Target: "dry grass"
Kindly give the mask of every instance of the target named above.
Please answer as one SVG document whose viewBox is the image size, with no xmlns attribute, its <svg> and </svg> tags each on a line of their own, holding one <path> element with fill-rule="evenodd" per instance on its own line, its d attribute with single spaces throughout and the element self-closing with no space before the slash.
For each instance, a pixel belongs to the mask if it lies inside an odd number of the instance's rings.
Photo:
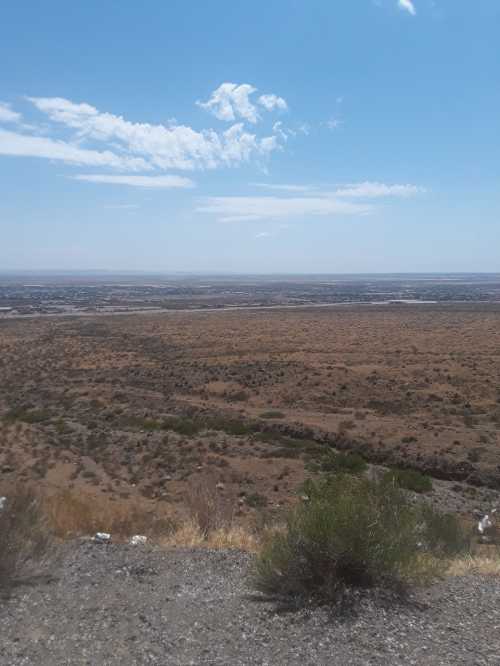
<svg viewBox="0 0 500 666">
<path fill-rule="evenodd" d="M 19 488 L 11 490 L 4 507 L 0 512 L 0 588 L 8 588 L 24 577 L 36 573 L 48 560 L 54 551 L 54 536 L 42 508 L 40 499 L 30 488 Z"/>
<path fill-rule="evenodd" d="M 256 553 L 259 549 L 260 542 L 257 536 L 248 530 L 240 526 L 231 525 L 213 530 L 205 533 L 194 520 L 189 520 L 167 537 L 157 540 L 160 546 L 170 548 L 204 548 L 220 550 L 232 549 Z"/>
<path fill-rule="evenodd" d="M 452 562 L 448 571 L 448 575 L 453 576 L 461 576 L 469 574 L 478 574 L 492 576 L 500 576 L 500 549 L 497 549 L 489 554 L 468 556 L 464 558 L 457 558 Z"/>
<path fill-rule="evenodd" d="M 241 526 L 233 524 L 233 499 L 228 497 L 223 498 L 217 487 L 216 481 L 211 477 L 203 477 L 196 486 L 191 486 L 192 490 L 187 499 L 189 515 L 186 519 L 179 522 L 170 514 L 164 512 L 160 516 L 154 509 L 133 503 L 120 503 L 105 499 L 67 491 L 45 498 L 43 505 L 47 523 L 59 539 L 66 539 L 103 532 L 109 532 L 115 541 L 126 540 L 136 533 L 148 536 L 152 542 L 163 547 L 182 547 L 222 549 L 234 549 L 257 552 L 259 541 L 255 533 Z"/>
<path fill-rule="evenodd" d="M 226 492 L 224 484 L 218 483 L 215 475 L 209 472 L 190 482 L 185 494 L 185 502 L 191 521 L 198 526 L 202 534 L 206 536 L 213 532 L 233 524 L 237 503 L 236 495 Z"/>
<path fill-rule="evenodd" d="M 69 491 L 64 491 L 44 499 L 44 509 L 48 522 L 58 538 L 65 539 L 85 535 L 92 535 L 98 532 L 106 532 L 111 533 L 114 539 L 125 539 L 135 534 L 139 534 L 153 537 L 171 533 L 175 528 L 175 522 L 172 516 L 165 512 L 159 513 L 153 509 L 134 502 L 115 502 L 107 499 L 90 496 Z"/>
</svg>

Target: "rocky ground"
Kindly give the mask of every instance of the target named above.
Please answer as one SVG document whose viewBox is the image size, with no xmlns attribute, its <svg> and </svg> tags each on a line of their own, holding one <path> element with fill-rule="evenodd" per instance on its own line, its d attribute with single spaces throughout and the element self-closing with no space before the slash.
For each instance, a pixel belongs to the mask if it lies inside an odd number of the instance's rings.
<svg viewBox="0 0 500 666">
<path fill-rule="evenodd" d="M 449 578 L 429 588 L 412 593 L 407 600 L 398 602 L 379 592 L 370 592 L 358 599 L 354 610 L 341 616 L 325 609 L 291 612 L 278 611 L 276 604 L 254 594 L 248 582 L 252 556 L 238 552 L 198 550 L 163 550 L 140 546 L 104 545 L 82 542 L 67 544 L 53 579 L 17 587 L 9 599 L 4 599 L 0 608 L 0 665 L 131 665 L 135 664 L 188 665 L 379 665 L 483 666 L 500 664 L 500 578 L 473 575 Z"/>
</svg>

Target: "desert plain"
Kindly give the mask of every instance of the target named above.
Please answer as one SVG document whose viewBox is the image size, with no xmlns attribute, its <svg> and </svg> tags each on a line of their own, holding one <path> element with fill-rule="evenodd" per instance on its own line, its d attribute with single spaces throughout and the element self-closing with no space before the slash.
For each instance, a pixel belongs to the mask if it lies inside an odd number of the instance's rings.
<svg viewBox="0 0 500 666">
<path fill-rule="evenodd" d="M 131 315 L 5 319 L 0 322 L 0 493 L 7 494 L 12 483 L 33 483 L 48 494 L 72 491 L 117 502 L 140 502 L 156 511 L 182 512 L 188 494 L 209 478 L 243 521 L 258 513 L 278 511 L 295 500 L 302 481 L 315 474 L 318 463 L 329 449 L 359 453 L 370 465 L 415 469 L 433 477 L 436 500 L 464 514 L 497 502 L 500 482 L 500 305 L 492 303 L 409 304 L 394 303 L 291 309 L 148 313 Z"/>
</svg>

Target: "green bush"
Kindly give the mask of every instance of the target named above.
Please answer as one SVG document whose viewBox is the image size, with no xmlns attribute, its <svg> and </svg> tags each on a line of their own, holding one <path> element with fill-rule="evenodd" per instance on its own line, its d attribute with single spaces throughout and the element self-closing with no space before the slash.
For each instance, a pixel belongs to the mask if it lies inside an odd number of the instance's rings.
<svg viewBox="0 0 500 666">
<path fill-rule="evenodd" d="M 167 430 L 171 430 L 181 435 L 189 437 L 197 434 L 200 430 L 200 424 L 196 420 L 185 417 L 170 417 L 163 421 L 162 427 Z"/>
<path fill-rule="evenodd" d="M 320 469 L 324 472 L 333 472 L 335 473 L 344 472 L 352 474 L 362 474 L 367 468 L 367 464 L 363 458 L 358 454 L 354 453 L 336 453 L 332 451 L 328 451 L 322 458 L 320 462 Z"/>
<path fill-rule="evenodd" d="M 452 557 L 466 552 L 470 552 L 472 548 L 472 535 L 464 530 L 463 526 L 458 517 L 452 514 L 439 512 L 429 505 L 425 504 L 421 506 L 422 518 L 422 542 L 425 548 L 435 553 L 440 553 L 446 557 Z"/>
<path fill-rule="evenodd" d="M 267 594 L 326 602 L 334 601 L 342 590 L 350 586 L 367 587 L 376 585 L 399 586 L 410 581 L 422 581 L 430 579 L 443 569 L 446 558 L 450 553 L 466 547 L 464 538 L 459 549 L 455 533 L 451 537 L 446 530 L 441 531 L 444 524 L 431 509 L 416 508 L 396 485 L 387 481 L 378 482 L 350 475 L 331 475 L 317 482 L 309 481 L 303 487 L 309 499 L 290 512 L 285 529 L 271 534 L 257 559 L 254 581 L 256 588 Z"/>
<path fill-rule="evenodd" d="M 286 416 L 283 412 L 276 410 L 271 410 L 263 412 L 259 415 L 259 417 L 265 419 L 282 419 Z"/>
<path fill-rule="evenodd" d="M 217 417 L 209 418 L 204 421 L 204 427 L 223 432 L 229 435 L 238 436 L 252 434 L 252 426 L 245 423 L 244 421 L 223 416 L 219 416 Z"/>
<path fill-rule="evenodd" d="M 268 502 L 267 497 L 260 493 L 256 492 L 250 494 L 246 496 L 246 503 L 249 507 L 256 508 L 262 508 L 267 506 Z"/>
<path fill-rule="evenodd" d="M 45 410 L 31 410 L 28 408 L 23 406 L 19 406 L 8 411 L 4 416 L 4 420 L 8 422 L 21 421 L 26 423 L 35 424 L 49 420 L 51 416 L 49 412 Z"/>
<path fill-rule="evenodd" d="M 386 480 L 401 488 L 419 493 L 423 493 L 431 491 L 433 487 L 431 478 L 416 470 L 408 469 L 392 469 L 384 475 Z"/>
</svg>

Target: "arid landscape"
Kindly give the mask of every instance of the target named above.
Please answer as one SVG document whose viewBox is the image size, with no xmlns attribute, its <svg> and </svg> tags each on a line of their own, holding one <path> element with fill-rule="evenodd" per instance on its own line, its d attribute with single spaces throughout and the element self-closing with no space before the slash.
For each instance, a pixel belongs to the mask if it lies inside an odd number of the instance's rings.
<svg viewBox="0 0 500 666">
<path fill-rule="evenodd" d="M 386 305 L 200 312 L 108 316 L 11 318 L 0 321 L 0 494 L 7 494 L 13 482 L 31 482 L 51 494 L 69 490 L 118 502 L 136 501 L 161 511 L 183 512 L 188 493 L 203 480 L 217 485 L 219 494 L 242 521 L 279 510 L 295 500 L 301 482 L 315 474 L 330 449 L 355 452 L 373 466 L 416 469 L 432 477 L 437 502 L 468 515 L 476 508 L 487 510 L 497 499 L 500 488 L 500 305 L 494 303 L 400 304 Z"/>
<path fill-rule="evenodd" d="M 106 3 L 88 0 L 74 3 L 3 2 L 0 29 L 0 147 L 0 666 L 500 666 L 500 116 L 499 1 L 403 0 L 327 1 Z"/>
</svg>

